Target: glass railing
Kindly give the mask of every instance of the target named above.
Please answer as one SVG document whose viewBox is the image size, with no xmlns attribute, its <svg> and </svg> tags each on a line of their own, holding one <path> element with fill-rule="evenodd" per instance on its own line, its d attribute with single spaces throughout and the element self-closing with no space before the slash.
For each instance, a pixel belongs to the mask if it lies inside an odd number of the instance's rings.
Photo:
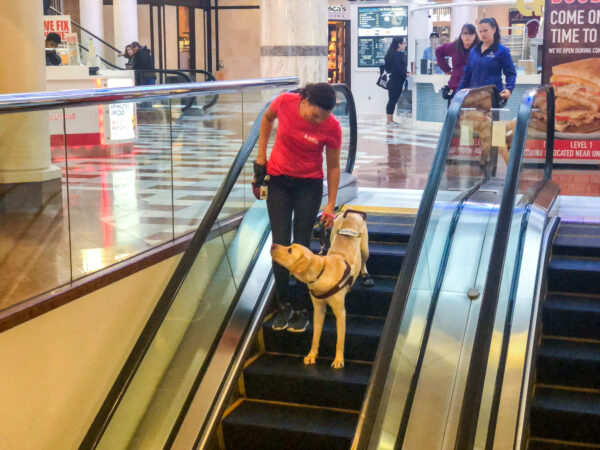
<svg viewBox="0 0 600 450">
<path fill-rule="evenodd" d="M 357 430 L 353 448 L 392 448 L 403 440 L 398 431 L 405 431 L 416 388 L 416 383 L 431 330 L 431 326 L 458 220 L 466 201 L 489 179 L 494 167 L 499 167 L 496 158 L 497 152 L 492 139 L 496 113 L 493 103 L 496 93 L 492 86 L 458 93 L 451 103 L 438 144 L 435 159 L 424 191 L 414 227 L 387 318 Z"/>
<path fill-rule="evenodd" d="M 492 254 L 476 330 L 464 395 L 456 448 L 468 448 L 489 449 L 495 448 L 495 437 L 498 424 L 504 431 L 501 435 L 502 446 L 512 446 L 517 428 L 517 416 L 523 393 L 521 389 L 528 335 L 526 326 L 513 336 L 512 331 L 519 287 L 519 278 L 530 215 L 536 213 L 532 206 L 551 178 L 554 134 L 554 93 L 552 87 L 547 86 L 527 92 L 522 100 L 514 134 L 498 218 L 498 224 L 492 246 Z M 524 165 L 524 151 L 546 151 L 545 163 Z M 527 296 L 530 301 L 534 289 L 537 267 L 524 268 L 530 275 L 531 285 Z M 548 193 L 558 194 L 557 188 L 550 187 L 541 200 L 541 205 L 550 205 L 554 198 Z M 530 317 L 532 308 L 531 301 L 522 302 L 522 317 Z M 509 389 L 503 388 L 506 371 L 514 373 Z M 535 225 L 537 234 L 541 237 L 545 219 L 542 217 Z M 539 264 L 537 258 L 529 264 Z M 502 399 L 503 414 L 499 414 Z M 511 350 L 509 359 L 509 343 Z"/>
<path fill-rule="evenodd" d="M 266 203 L 255 199 L 247 185 L 254 175 L 250 165 L 256 154 L 256 145 L 262 116 L 271 101 L 264 101 L 265 91 L 253 93 L 255 102 L 244 101 L 244 114 L 255 114 L 255 121 L 245 123 L 251 127 L 243 129 L 244 142 L 227 166 L 222 161 L 214 165 L 220 169 L 221 181 L 215 185 L 208 208 L 202 217 L 192 240 L 123 367 L 92 423 L 81 448 L 162 448 L 172 444 L 181 426 L 225 331 L 225 326 L 236 309 L 242 292 L 249 283 L 257 287 L 257 295 L 263 288 L 270 273 L 270 267 L 259 271 L 258 279 L 249 277 L 270 232 Z M 349 176 L 356 152 L 356 116 L 350 91 L 343 85 L 333 85 L 339 96 L 335 113 L 342 126 L 344 138 L 342 152 L 345 156 L 345 175 Z M 227 226 L 231 217 L 245 211 L 240 227 Z M 216 391 L 204 398 L 204 404 L 210 404 L 220 388 L 217 383 Z M 209 230 L 216 230 L 215 239 L 207 240 Z M 228 336 L 228 346 L 238 345 Z M 189 134 L 182 132 L 182 138 L 189 139 Z M 226 133 L 219 140 L 225 141 Z M 192 220 L 199 220 L 195 213 Z M 202 419 L 195 430 L 202 426 Z"/>
<path fill-rule="evenodd" d="M 0 120 L 3 130 L 16 130 L 12 148 L 14 158 L 4 164 L 3 178 L 11 188 L 2 192 L 0 268 L 0 308 L 4 309 L 82 278 L 196 230 L 211 203 L 266 99 L 297 83 L 296 77 L 278 79 L 217 82 L 146 87 L 132 87 L 6 95 L 0 96 Z M 249 162 L 219 218 L 224 219 L 245 212 L 255 202 L 251 190 L 252 168 Z M 13 166 L 15 170 L 31 167 L 49 179 L 22 183 L 20 178 L 11 179 Z M 116 78 L 112 83 L 123 82 L 131 83 L 131 79 Z M 210 109 L 202 108 L 210 102 L 214 102 Z"/>
</svg>

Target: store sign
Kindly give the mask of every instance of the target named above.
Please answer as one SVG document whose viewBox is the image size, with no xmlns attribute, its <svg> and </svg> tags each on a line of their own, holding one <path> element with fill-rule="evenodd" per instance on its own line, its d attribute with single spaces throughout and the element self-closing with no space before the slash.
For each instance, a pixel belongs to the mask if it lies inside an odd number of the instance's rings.
<svg viewBox="0 0 600 450">
<path fill-rule="evenodd" d="M 65 41 L 68 33 L 69 35 L 72 31 L 71 30 L 71 22 L 70 15 L 47 15 L 43 17 L 43 29 L 44 37 L 50 33 L 55 33 L 60 34 L 61 40 Z"/>
<path fill-rule="evenodd" d="M 362 7 L 358 8 L 358 67 L 377 67 L 383 64 L 385 54 L 394 36 L 402 36 L 406 37 L 408 33 L 408 6 L 393 6 L 391 7 Z"/>
<path fill-rule="evenodd" d="M 108 112 L 108 126 L 105 130 L 107 141 L 112 142 L 121 141 L 129 141 L 135 139 L 136 135 L 135 122 L 135 103 L 126 102 L 128 103 L 114 103 L 109 105 Z M 107 80 L 107 87 L 111 88 L 116 87 L 128 87 L 133 85 L 133 80 L 126 78 L 111 78 Z"/>
<path fill-rule="evenodd" d="M 556 101 L 555 106 L 555 158 L 573 160 L 600 160 L 600 76 L 600 0 L 546 0 L 545 15 L 543 68 L 542 79 L 543 84 L 551 83 L 555 88 Z M 542 148 L 529 150 L 540 152 Z"/>
<path fill-rule="evenodd" d="M 334 5 L 328 5 L 328 20 L 350 20 L 350 12 L 349 7 L 342 4 L 338 4 Z"/>
</svg>

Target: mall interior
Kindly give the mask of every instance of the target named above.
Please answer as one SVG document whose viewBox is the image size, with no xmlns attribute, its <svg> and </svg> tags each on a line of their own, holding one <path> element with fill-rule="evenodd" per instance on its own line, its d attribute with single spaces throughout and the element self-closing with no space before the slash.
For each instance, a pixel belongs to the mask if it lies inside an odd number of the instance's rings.
<svg viewBox="0 0 600 450">
<path fill-rule="evenodd" d="M 2 2 L 0 24 L 0 334 L 0 449 L 411 449 L 499 449 L 560 450 L 600 449 L 600 36 L 599 1 L 521 0 L 29 0 Z M 375 286 L 358 275 L 358 262 L 344 260 L 348 269 L 329 282 L 349 291 L 319 320 L 322 301 L 309 296 L 300 271 L 289 279 L 289 292 L 311 320 L 305 332 L 275 328 L 277 309 L 271 251 L 272 238 L 266 202 L 255 197 L 252 185 L 262 119 L 275 97 L 313 82 L 331 84 L 337 99 L 332 112 L 341 126 L 340 179 L 335 201 L 340 228 L 328 233 L 316 223 L 306 260 L 323 264 L 315 283 L 338 252 L 321 256 L 338 238 L 353 249 L 368 241 L 367 269 Z M 502 46 L 469 50 L 489 59 L 506 47 L 515 70 L 499 83 L 513 84 L 508 101 L 500 101 L 498 85 L 475 84 L 444 98 L 450 75 L 440 67 L 435 51 L 445 44 L 457 49 L 464 25 L 494 17 Z M 385 113 L 389 91 L 377 85 L 392 38 L 404 37 L 407 78 L 389 124 Z M 314 333 L 320 350 L 315 365 L 306 360 Z M 348 216 L 367 223 L 363 232 L 344 228 Z M 331 197 L 326 176 L 321 206 Z"/>
</svg>

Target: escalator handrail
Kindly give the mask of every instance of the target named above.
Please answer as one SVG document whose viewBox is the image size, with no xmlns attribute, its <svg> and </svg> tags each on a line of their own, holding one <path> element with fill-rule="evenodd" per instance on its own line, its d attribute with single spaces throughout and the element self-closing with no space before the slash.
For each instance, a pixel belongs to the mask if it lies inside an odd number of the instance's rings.
<svg viewBox="0 0 600 450">
<path fill-rule="evenodd" d="M 545 92 L 547 101 L 546 154 L 544 165 L 544 181 L 550 180 L 552 171 L 554 143 L 554 92 L 552 86 L 548 86 L 532 89 L 525 93 L 521 102 L 512 143 L 493 242 L 486 280 L 483 292 L 466 383 L 455 446 L 457 450 L 473 448 L 477 427 L 487 368 L 487 364 L 494 327 L 495 316 L 499 299 L 502 277 L 516 196 L 518 191 L 519 180 L 534 99 L 539 94 Z M 494 400 L 495 407 L 491 412 L 490 421 L 497 413 L 498 399 Z M 490 443 L 488 434 L 487 449 Z M 496 391 L 493 396 L 500 395 Z"/>
<path fill-rule="evenodd" d="M 162 294 L 115 381 L 87 432 L 79 449 L 89 449 L 97 446 L 112 417 L 126 392 L 167 314 L 178 292 L 205 242 L 209 232 L 213 227 L 235 184 L 258 140 L 261 120 L 271 102 L 269 100 L 258 115 L 216 194 Z M 351 96 L 350 90 L 344 85 L 332 85 L 333 88 Z M 355 158 L 356 147 L 349 149 L 348 158 Z M 211 354 L 206 354 L 206 362 L 210 359 Z"/>
<path fill-rule="evenodd" d="M 429 222 L 434 206 L 438 191 L 445 169 L 451 142 L 464 100 L 469 94 L 479 92 L 491 92 L 494 99 L 497 92 L 495 88 L 487 86 L 480 88 L 459 91 L 452 100 L 445 118 L 431 170 L 422 195 L 414 227 L 400 271 L 397 284 L 393 295 L 375 359 L 372 372 L 360 416 L 353 448 L 362 449 L 368 448 L 380 403 L 382 398 L 384 386 L 389 373 L 393 353 L 410 291 L 417 267 Z"/>
<path fill-rule="evenodd" d="M 122 50 L 117 49 L 117 48 L 96 35 L 80 25 L 80 24 L 75 21 L 71 19 L 71 23 L 76 27 L 96 39 L 100 42 L 118 53 L 122 53 Z M 47 9 L 54 15 L 62 15 L 62 13 L 51 6 Z"/>
<path fill-rule="evenodd" d="M 191 95 L 202 95 L 226 93 L 234 93 L 244 90 L 293 86 L 298 84 L 298 76 L 224 81 L 215 81 L 192 83 L 181 83 L 165 85 L 154 85 L 63 91 L 49 91 L 0 95 L 0 114 L 97 105 L 101 104 L 130 102 L 143 99 L 171 97 L 183 97 Z"/>
</svg>

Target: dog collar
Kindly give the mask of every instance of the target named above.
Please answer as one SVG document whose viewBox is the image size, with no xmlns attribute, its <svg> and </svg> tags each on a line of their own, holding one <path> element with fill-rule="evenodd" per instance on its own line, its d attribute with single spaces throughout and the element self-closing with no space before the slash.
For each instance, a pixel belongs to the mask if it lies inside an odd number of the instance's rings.
<svg viewBox="0 0 600 450">
<path fill-rule="evenodd" d="M 348 262 L 344 261 L 346 266 L 344 273 L 341 278 L 339 282 L 334 285 L 330 290 L 324 293 L 320 294 L 316 294 L 311 291 L 312 295 L 317 299 L 323 299 L 331 296 L 335 294 L 345 287 L 345 286 L 352 285 L 353 279 L 351 275 L 351 268 Z"/>
<path fill-rule="evenodd" d="M 321 270 L 315 279 L 311 281 L 307 282 L 307 284 L 311 284 L 317 281 L 321 276 L 324 272 L 326 263 L 323 260 L 323 265 Z"/>
</svg>

